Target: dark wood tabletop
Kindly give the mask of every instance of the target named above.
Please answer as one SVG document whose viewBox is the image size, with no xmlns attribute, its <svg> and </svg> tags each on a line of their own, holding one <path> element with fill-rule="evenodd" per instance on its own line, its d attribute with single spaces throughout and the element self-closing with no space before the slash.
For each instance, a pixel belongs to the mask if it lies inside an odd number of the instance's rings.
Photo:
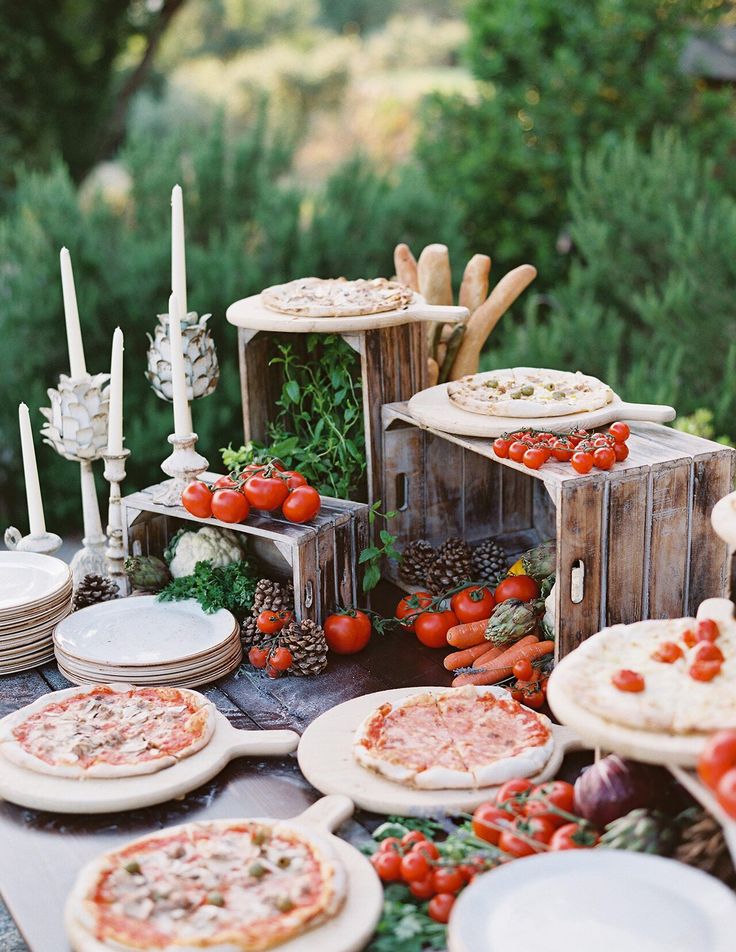
<svg viewBox="0 0 736 952">
<path fill-rule="evenodd" d="M 300 812 L 321 795 L 302 777 L 294 754 L 281 758 L 235 760 L 214 779 L 180 800 L 130 812 L 88 816 L 39 812 L 0 801 L 0 893 L 32 952 L 68 952 L 62 920 L 64 903 L 80 868 L 91 858 L 140 834 L 194 819 L 245 816 L 292 817 Z M 329 667 L 320 675 L 306 678 L 286 677 L 274 681 L 246 667 L 202 690 L 236 727 L 244 729 L 293 729 L 301 733 L 314 718 L 342 701 L 364 694 L 402 686 L 449 685 L 451 678 L 442 666 L 443 652 L 422 647 L 412 634 L 375 635 L 366 650 L 352 657 L 330 655 Z M 30 672 L 0 678 L 0 717 L 49 692 L 70 686 L 53 663 Z M 360 811 L 340 829 L 340 835 L 359 846 L 382 818 Z"/>
</svg>

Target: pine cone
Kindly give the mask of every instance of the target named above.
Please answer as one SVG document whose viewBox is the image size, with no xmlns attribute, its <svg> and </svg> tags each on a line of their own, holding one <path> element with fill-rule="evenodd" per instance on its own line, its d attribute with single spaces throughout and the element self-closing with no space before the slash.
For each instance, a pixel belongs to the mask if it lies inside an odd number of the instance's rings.
<svg viewBox="0 0 736 952">
<path fill-rule="evenodd" d="M 531 602 L 524 602 L 518 599 L 507 599 L 494 607 L 486 629 L 486 638 L 499 648 L 534 633 L 544 613 L 544 603 L 541 599 Z"/>
<path fill-rule="evenodd" d="M 439 549 L 435 560 L 429 568 L 426 579 L 427 586 L 432 593 L 440 594 L 458 585 L 463 582 L 472 580 L 472 554 L 469 546 L 462 540 L 458 538 L 449 538 Z"/>
<path fill-rule="evenodd" d="M 419 539 L 411 542 L 404 548 L 399 566 L 399 576 L 406 582 L 410 584 L 422 585 L 426 584 L 427 575 L 430 567 L 437 557 L 437 552 L 431 544 L 425 540 Z"/>
<path fill-rule="evenodd" d="M 86 574 L 76 588 L 73 599 L 73 611 L 98 603 L 114 599 L 119 596 L 119 588 L 116 582 L 107 577 L 94 574 Z"/>
<path fill-rule="evenodd" d="M 292 611 L 294 607 L 294 600 L 293 583 L 274 581 L 265 578 L 258 581 L 253 598 L 252 613 L 255 617 L 265 610 L 277 612 L 283 610 Z"/>
<path fill-rule="evenodd" d="M 715 876 L 732 889 L 736 888 L 736 872 L 720 824 L 703 810 L 698 810 L 689 824 L 682 830 L 680 842 L 674 854 L 675 858 Z"/>
<path fill-rule="evenodd" d="M 327 666 L 327 643 L 323 628 L 310 619 L 304 619 L 300 622 L 292 621 L 280 634 L 280 642 L 292 652 L 293 662 L 287 673 L 299 676 L 304 676 L 318 674 Z"/>
<path fill-rule="evenodd" d="M 489 538 L 472 548 L 472 561 L 474 580 L 484 581 L 495 587 L 506 574 L 509 566 L 509 559 L 504 549 L 500 544 Z"/>
<path fill-rule="evenodd" d="M 608 824 L 600 840 L 600 846 L 660 855 L 670 855 L 678 836 L 671 820 L 660 812 L 639 808 L 632 811 Z"/>
</svg>

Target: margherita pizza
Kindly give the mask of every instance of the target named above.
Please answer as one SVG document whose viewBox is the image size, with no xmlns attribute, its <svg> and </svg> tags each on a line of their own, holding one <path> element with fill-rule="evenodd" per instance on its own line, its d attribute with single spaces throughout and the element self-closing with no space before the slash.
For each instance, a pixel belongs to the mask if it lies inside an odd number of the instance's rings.
<svg viewBox="0 0 736 952">
<path fill-rule="evenodd" d="M 259 952 L 291 939 L 333 917 L 345 899 L 346 873 L 326 842 L 284 822 L 253 820 L 221 820 L 186 824 L 140 838 L 118 850 L 109 853 L 82 870 L 67 905 L 67 921 L 73 932 L 80 928 L 108 950 L 160 950 L 164 952 L 210 949 L 220 952 Z"/>
<path fill-rule="evenodd" d="M 395 782 L 424 789 L 464 789 L 496 785 L 514 777 L 534 776 L 542 770 L 553 753 L 554 740 L 549 719 L 517 703 L 503 689 L 467 686 L 438 693 L 424 693 L 411 696 L 398 705 L 386 703 L 370 714 L 359 728 L 354 741 L 354 756 L 360 764 Z"/>
<path fill-rule="evenodd" d="M 383 278 L 348 280 L 344 278 L 324 279 L 309 277 L 270 287 L 261 292 L 261 300 L 264 305 L 279 312 L 309 317 L 333 317 L 372 314 L 403 309 L 411 303 L 414 295 L 411 289 L 397 282 L 392 282 Z"/>
<path fill-rule="evenodd" d="M 607 405 L 614 398 L 611 389 L 595 377 L 565 371 L 521 367 L 487 372 L 463 377 L 448 384 L 447 391 L 449 399 L 462 409 L 479 414 L 518 418 L 554 417 L 596 410 Z"/>
<path fill-rule="evenodd" d="M 152 773 L 171 765 L 204 747 L 211 738 L 215 724 L 214 706 L 201 695 L 191 690 L 172 687 L 137 687 L 127 684 L 110 684 L 68 689 L 42 698 L 4 719 L 0 725 L 0 752 L 9 760 L 27 769 L 58 776 L 74 778 L 110 778 Z"/>
</svg>

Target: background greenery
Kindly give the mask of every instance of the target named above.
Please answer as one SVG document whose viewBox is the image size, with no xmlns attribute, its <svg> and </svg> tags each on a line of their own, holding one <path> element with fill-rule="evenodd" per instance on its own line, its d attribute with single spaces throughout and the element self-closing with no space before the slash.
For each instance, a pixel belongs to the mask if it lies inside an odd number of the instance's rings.
<svg viewBox="0 0 736 952">
<path fill-rule="evenodd" d="M 72 251 L 88 365 L 94 372 L 108 368 L 111 331 L 119 323 L 126 335 L 126 438 L 133 451 L 126 490 L 154 481 L 171 423 L 170 408 L 155 397 L 143 378 L 147 340 L 169 292 L 169 193 L 177 180 L 185 189 L 188 271 L 191 307 L 209 312 L 223 368 L 219 389 L 192 409 L 205 453 L 214 462 L 218 448 L 242 435 L 234 335 L 223 318 L 227 304 L 270 283 L 302 274 L 390 275 L 392 246 L 406 240 L 418 251 L 430 240 L 448 243 L 457 272 L 472 251 L 492 254 L 495 277 L 526 259 L 541 270 L 533 291 L 501 324 L 484 359 L 488 365 L 518 362 L 583 369 L 604 376 L 630 400 L 667 400 L 720 433 L 735 435 L 733 371 L 736 360 L 736 118 L 733 86 L 708 80 L 705 66 L 688 73 L 681 68 L 682 51 L 694 34 L 736 26 L 736 12 L 727 0 L 322 0 L 121 0 L 12 3 L 0 0 L 0 316 L 0 518 L 26 526 L 15 412 L 21 398 L 36 409 L 67 364 L 57 256 L 63 243 Z M 55 530 L 79 527 L 79 497 L 71 464 L 38 447 L 48 521 Z"/>
</svg>

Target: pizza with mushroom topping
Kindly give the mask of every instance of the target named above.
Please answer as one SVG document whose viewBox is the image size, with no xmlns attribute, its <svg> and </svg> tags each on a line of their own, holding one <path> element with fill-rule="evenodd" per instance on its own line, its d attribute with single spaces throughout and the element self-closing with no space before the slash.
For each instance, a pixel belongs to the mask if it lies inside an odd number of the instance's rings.
<svg viewBox="0 0 736 952">
<path fill-rule="evenodd" d="M 344 278 L 328 279 L 308 277 L 267 288 L 261 292 L 261 300 L 264 305 L 275 311 L 307 317 L 334 317 L 372 314 L 404 309 L 413 301 L 414 292 L 402 284 L 382 278 L 350 280 Z"/>
</svg>

